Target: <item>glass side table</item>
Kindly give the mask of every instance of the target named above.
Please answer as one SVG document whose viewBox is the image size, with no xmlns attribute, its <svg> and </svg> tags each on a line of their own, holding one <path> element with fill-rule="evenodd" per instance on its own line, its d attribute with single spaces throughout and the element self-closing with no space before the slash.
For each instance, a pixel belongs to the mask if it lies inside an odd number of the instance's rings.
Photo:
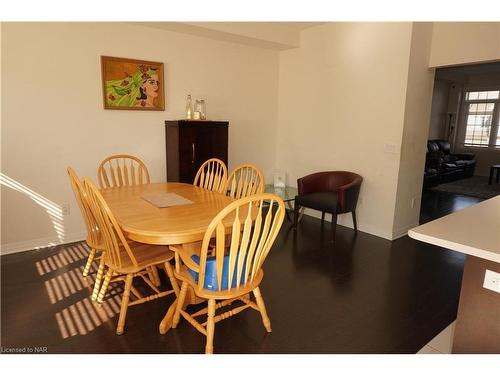
<svg viewBox="0 0 500 375">
<path fill-rule="evenodd" d="M 278 188 L 271 184 L 267 184 L 265 187 L 265 192 L 274 194 L 282 198 L 286 205 L 288 209 L 286 212 L 286 216 L 289 221 L 293 223 L 293 216 L 287 211 L 290 210 L 294 211 L 294 207 L 292 202 L 294 202 L 295 196 L 298 195 L 298 189 L 290 186 L 286 186 L 285 188 Z M 300 209 L 298 221 L 301 221 L 304 211 L 304 206 Z"/>
</svg>

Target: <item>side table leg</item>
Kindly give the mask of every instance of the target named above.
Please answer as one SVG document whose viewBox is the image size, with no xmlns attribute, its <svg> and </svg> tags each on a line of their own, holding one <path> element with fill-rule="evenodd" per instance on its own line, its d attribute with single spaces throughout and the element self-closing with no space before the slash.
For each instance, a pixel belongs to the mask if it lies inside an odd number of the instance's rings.
<svg viewBox="0 0 500 375">
<path fill-rule="evenodd" d="M 289 209 L 285 210 L 286 218 L 292 223 L 294 222 L 293 218 L 290 214 L 289 211 L 294 211 L 294 207 L 291 203 L 291 201 L 286 201 L 287 207 Z M 305 208 L 303 207 L 300 207 L 298 221 L 299 223 L 302 219 L 304 212 Z"/>
</svg>

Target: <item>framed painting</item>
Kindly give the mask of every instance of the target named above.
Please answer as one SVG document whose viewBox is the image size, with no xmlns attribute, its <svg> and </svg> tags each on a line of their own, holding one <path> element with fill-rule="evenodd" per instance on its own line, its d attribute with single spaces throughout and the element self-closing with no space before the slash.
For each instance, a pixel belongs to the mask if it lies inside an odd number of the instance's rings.
<svg viewBox="0 0 500 375">
<path fill-rule="evenodd" d="M 103 101 L 105 109 L 129 110 L 141 110 L 164 111 L 165 107 L 164 88 L 164 72 L 163 63 L 106 56 L 101 56 L 101 61 L 103 92 Z"/>
</svg>

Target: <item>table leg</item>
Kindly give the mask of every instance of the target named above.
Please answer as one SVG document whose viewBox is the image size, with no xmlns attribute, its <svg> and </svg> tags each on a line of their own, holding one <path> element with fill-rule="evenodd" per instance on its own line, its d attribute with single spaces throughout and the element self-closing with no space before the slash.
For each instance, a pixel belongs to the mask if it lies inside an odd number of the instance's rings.
<svg viewBox="0 0 500 375">
<path fill-rule="evenodd" d="M 161 322 L 160 321 L 159 330 L 160 334 L 165 334 L 172 326 L 173 318 L 175 311 L 177 303 L 177 298 L 171 305 L 168 309 L 167 312 Z M 185 301 L 184 306 L 185 307 L 192 304 L 198 304 L 207 300 L 200 298 L 196 296 L 193 289 L 189 287 L 186 297 Z"/>
<path fill-rule="evenodd" d="M 169 308 L 166 313 L 160 324 L 159 329 L 160 334 L 164 334 L 172 327 L 172 323 L 177 303 L 177 297 L 176 299 Z M 196 296 L 193 289 L 189 286 L 185 300 L 184 307 L 191 304 L 198 304 L 206 300 Z M 199 252 L 200 247 L 200 243 L 191 243 L 187 244 L 183 244 L 182 247 L 188 249 L 192 252 Z"/>
<path fill-rule="evenodd" d="M 175 310 L 177 303 L 177 298 L 171 305 L 167 311 L 167 312 L 162 320 L 160 324 L 159 329 L 160 334 L 165 334 L 172 326 L 173 317 L 175 312 Z"/>
</svg>

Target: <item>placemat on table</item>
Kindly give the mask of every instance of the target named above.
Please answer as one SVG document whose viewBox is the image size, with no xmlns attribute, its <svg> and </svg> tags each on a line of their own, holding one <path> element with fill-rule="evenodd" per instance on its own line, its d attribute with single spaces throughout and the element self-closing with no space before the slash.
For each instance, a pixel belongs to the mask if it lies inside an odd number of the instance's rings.
<svg viewBox="0 0 500 375">
<path fill-rule="evenodd" d="M 150 194 L 141 197 L 145 200 L 157 207 L 162 208 L 177 206 L 191 204 L 194 202 L 174 193 L 156 193 L 154 194 Z"/>
</svg>

